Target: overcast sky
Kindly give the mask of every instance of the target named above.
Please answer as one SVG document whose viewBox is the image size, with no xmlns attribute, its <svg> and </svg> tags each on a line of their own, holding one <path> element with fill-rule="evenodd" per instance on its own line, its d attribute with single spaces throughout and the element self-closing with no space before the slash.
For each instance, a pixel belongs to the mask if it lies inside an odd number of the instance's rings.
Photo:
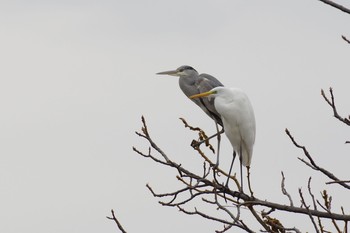
<svg viewBox="0 0 350 233">
<path fill-rule="evenodd" d="M 174 172 L 139 156 L 132 151 L 132 145 L 147 151 L 147 144 L 133 132 L 141 128 L 141 115 L 145 116 L 154 139 L 171 158 L 192 170 L 201 169 L 202 163 L 189 144 L 197 136 L 186 130 L 178 118 L 184 116 L 191 124 L 202 127 L 209 133 L 216 131 L 213 122 L 180 91 L 176 77 L 156 76 L 156 72 L 173 69 L 185 64 L 192 66 L 201 73 L 208 73 L 216 77 L 229 87 L 240 87 L 248 94 L 254 108 L 257 122 L 257 135 L 251 167 L 253 186 L 257 197 L 285 204 L 289 202 L 280 192 L 281 171 L 285 171 L 287 189 L 297 203 L 299 186 L 306 190 L 308 177 L 313 176 L 313 188 L 318 198 L 320 189 L 328 188 L 334 200 L 334 208 L 337 213 L 341 202 L 349 214 L 348 194 L 336 186 L 325 186 L 326 179 L 306 167 L 296 158 L 303 154 L 292 145 L 283 130 L 288 127 L 297 140 L 308 148 L 320 165 L 334 172 L 339 178 L 349 179 L 350 146 L 343 143 L 350 138 L 349 129 L 333 118 L 331 110 L 321 97 L 319 89 L 333 87 L 339 111 L 344 116 L 350 113 L 349 96 L 349 73 L 350 45 L 341 39 L 341 34 L 350 37 L 350 16 L 316 0 L 264 1 L 227 0 L 169 1 L 160 0 L 138 1 L 103 0 L 99 1 L 81 0 L 47 1 L 1 0 L 0 8 L 0 232 L 9 233 L 118 232 L 114 223 L 105 218 L 113 208 L 128 232 L 211 232 L 222 227 L 219 223 L 205 221 L 195 216 L 187 216 L 174 209 L 160 206 L 145 186 L 147 182 L 158 192 L 170 192 L 179 187 Z M 226 138 L 222 142 L 222 167 L 228 169 L 232 147 Z M 303 231 L 312 231 L 312 225 L 292 215 L 287 222 L 288 227 L 296 226 Z M 337 1 L 345 5 L 349 1 Z"/>
</svg>

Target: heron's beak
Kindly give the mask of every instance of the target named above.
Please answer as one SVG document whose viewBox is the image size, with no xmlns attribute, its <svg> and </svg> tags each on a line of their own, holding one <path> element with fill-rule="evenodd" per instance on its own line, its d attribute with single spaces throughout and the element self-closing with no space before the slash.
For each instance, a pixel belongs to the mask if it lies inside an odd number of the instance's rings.
<svg viewBox="0 0 350 233">
<path fill-rule="evenodd" d="M 189 98 L 191 99 L 203 97 L 206 97 L 212 94 L 215 94 L 215 91 L 210 91 L 206 92 L 190 96 Z"/>
<path fill-rule="evenodd" d="M 166 71 L 155 73 L 158 75 L 168 75 L 175 76 L 179 76 L 178 71 L 176 70 L 169 70 L 171 71 Z"/>
</svg>

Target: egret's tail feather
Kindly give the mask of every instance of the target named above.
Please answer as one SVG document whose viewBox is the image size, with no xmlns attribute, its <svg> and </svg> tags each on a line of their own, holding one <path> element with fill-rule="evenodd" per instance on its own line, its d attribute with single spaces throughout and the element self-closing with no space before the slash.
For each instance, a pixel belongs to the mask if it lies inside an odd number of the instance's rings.
<svg viewBox="0 0 350 233">
<path fill-rule="evenodd" d="M 243 143 L 242 148 L 242 155 L 241 157 L 242 161 L 241 161 L 242 163 L 245 167 L 250 166 L 251 162 L 252 154 L 252 149 L 248 148 L 247 147 L 245 143 Z"/>
</svg>

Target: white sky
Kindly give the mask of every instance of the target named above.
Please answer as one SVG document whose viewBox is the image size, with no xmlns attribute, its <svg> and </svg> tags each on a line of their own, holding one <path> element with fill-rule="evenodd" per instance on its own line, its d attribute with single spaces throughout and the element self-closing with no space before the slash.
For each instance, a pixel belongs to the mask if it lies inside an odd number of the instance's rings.
<svg viewBox="0 0 350 233">
<path fill-rule="evenodd" d="M 330 109 L 320 96 L 320 89 L 334 88 L 339 112 L 344 115 L 349 114 L 349 72 L 350 46 L 340 38 L 341 34 L 350 37 L 350 16 L 315 0 L 278 1 L 274 0 L 258 1 L 229 0 L 213 1 L 206 0 L 196 1 L 117 1 L 101 0 L 37 1 L 3 0 L 0 4 L 0 189 L 0 232 L 12 233 L 25 232 L 41 233 L 84 232 L 118 232 L 114 224 L 105 218 L 112 207 L 128 232 L 213 232 L 220 224 L 181 214 L 175 209 L 161 207 L 144 186 L 149 182 L 156 191 L 169 192 L 180 186 L 175 179 L 176 173 L 140 157 L 132 151 L 132 146 L 147 150 L 147 144 L 133 133 L 141 127 L 140 116 L 145 116 L 154 139 L 171 158 L 194 170 L 201 169 L 202 163 L 189 145 L 195 134 L 188 132 L 177 118 L 185 117 L 189 122 L 210 132 L 216 131 L 213 122 L 181 93 L 176 78 L 156 76 L 156 72 L 172 69 L 185 64 L 193 66 L 200 72 L 212 74 L 229 87 L 240 87 L 247 92 L 254 107 L 257 121 L 257 135 L 252 164 L 252 180 L 257 197 L 289 204 L 280 191 L 280 170 L 284 171 L 287 178 L 286 184 L 296 203 L 299 199 L 297 189 L 302 186 L 305 193 L 308 176 L 313 176 L 313 188 L 319 199 L 319 191 L 326 187 L 333 196 L 337 213 L 341 202 L 349 214 L 348 194 L 336 186 L 326 186 L 324 178 L 307 168 L 296 159 L 303 155 L 291 143 L 283 131 L 287 126 L 298 141 L 306 146 L 320 165 L 334 172 L 340 178 L 349 179 L 350 147 L 343 142 L 350 139 L 348 128 L 332 118 Z M 292 215 L 287 222 L 303 231 L 313 231 L 305 216 L 302 221 Z M 222 165 L 228 167 L 232 147 L 226 139 L 222 143 Z"/>
</svg>

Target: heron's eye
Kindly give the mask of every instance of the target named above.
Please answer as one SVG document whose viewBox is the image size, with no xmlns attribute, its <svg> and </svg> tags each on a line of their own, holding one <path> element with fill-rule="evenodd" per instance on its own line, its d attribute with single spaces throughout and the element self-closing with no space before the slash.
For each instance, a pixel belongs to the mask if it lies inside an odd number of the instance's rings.
<svg viewBox="0 0 350 233">
<path fill-rule="evenodd" d="M 184 66 L 180 68 L 178 68 L 179 73 L 180 72 L 183 72 L 187 70 L 196 70 L 190 66 Z"/>
</svg>

